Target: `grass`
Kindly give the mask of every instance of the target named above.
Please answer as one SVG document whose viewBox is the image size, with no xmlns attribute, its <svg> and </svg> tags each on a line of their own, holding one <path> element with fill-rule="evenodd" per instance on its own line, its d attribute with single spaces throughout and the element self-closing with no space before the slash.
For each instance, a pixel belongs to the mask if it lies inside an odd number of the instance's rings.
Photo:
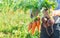
<svg viewBox="0 0 60 38">
<path fill-rule="evenodd" d="M 29 34 L 27 30 L 28 29 L 28 25 L 31 20 L 30 15 L 28 10 L 27 13 L 25 13 L 21 10 L 17 9 L 19 10 L 16 10 L 15 12 L 11 10 L 6 12 L 0 12 L 0 38 L 38 38 L 39 36 L 39 32 L 37 30 L 33 36 L 30 32 Z"/>
</svg>

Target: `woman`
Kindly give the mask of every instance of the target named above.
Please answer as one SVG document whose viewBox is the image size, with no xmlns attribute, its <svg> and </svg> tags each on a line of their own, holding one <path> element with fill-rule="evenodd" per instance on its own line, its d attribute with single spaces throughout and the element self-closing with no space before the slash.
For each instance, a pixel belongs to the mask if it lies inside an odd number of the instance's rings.
<svg viewBox="0 0 60 38">
<path fill-rule="evenodd" d="M 54 20 L 51 19 L 50 16 L 49 17 L 48 10 L 46 8 L 45 11 L 43 13 L 44 14 L 44 17 L 42 19 L 45 17 L 47 17 L 49 21 L 49 18 L 52 24 L 50 26 L 47 25 L 46 27 L 46 23 L 44 24 L 43 20 L 42 20 L 42 26 L 41 26 L 41 34 L 40 34 L 40 38 L 60 38 L 60 34 L 59 33 L 60 31 L 59 30 L 60 29 L 60 23 L 59 23 L 60 21 L 58 19 L 56 19 L 56 16 L 59 17 L 59 15 L 57 14 L 54 15 L 54 13 L 53 14 L 54 16 L 53 16 Z M 56 22 L 56 20 L 58 20 L 59 22 L 55 23 Z M 48 23 L 49 24 L 49 22 Z M 51 27 L 53 27 L 51 28 Z M 46 29 L 47 28 L 47 30 Z M 58 15 L 58 16 L 57 15 Z M 45 21 L 45 20 L 44 21 Z M 52 25 L 53 24 L 53 25 Z M 45 25 L 45 26 L 44 25 Z"/>
</svg>

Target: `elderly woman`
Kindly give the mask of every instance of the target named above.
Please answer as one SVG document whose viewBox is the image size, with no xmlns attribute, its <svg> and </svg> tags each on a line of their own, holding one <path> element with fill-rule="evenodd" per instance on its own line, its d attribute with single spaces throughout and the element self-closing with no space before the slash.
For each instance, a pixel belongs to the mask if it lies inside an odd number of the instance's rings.
<svg viewBox="0 0 60 38">
<path fill-rule="evenodd" d="M 53 11 L 52 16 L 53 17 L 53 20 L 50 17 L 48 13 L 48 10 L 45 10 L 43 13 L 44 15 L 42 19 L 41 34 L 40 34 L 40 38 L 60 38 L 60 10 L 55 10 L 55 11 Z M 49 20 L 51 20 L 49 21 Z M 44 24 L 44 23 L 46 23 Z M 44 22 L 45 21 L 45 22 Z M 50 23 L 50 24 L 49 24 Z M 49 26 L 50 25 L 50 26 Z"/>
</svg>

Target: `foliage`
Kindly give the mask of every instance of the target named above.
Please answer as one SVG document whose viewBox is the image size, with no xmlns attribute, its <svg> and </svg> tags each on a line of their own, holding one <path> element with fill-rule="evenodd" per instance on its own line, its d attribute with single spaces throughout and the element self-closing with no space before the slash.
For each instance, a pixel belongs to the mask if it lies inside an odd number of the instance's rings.
<svg viewBox="0 0 60 38">
<path fill-rule="evenodd" d="M 51 9 L 49 8 L 55 9 L 57 5 L 57 4 L 56 0 L 40 0 L 40 2 L 39 6 L 41 10 L 43 7 L 47 9 Z"/>
<path fill-rule="evenodd" d="M 1 1 L 1 3 L 0 3 L 0 8 L 1 8 L 1 10 L 8 11 L 8 10 L 13 9 L 15 12 L 17 9 L 21 9 L 25 11 L 29 9 L 41 9 L 42 7 L 50 8 L 50 7 L 55 8 L 56 7 L 56 0 L 52 0 L 50 1 L 50 0 L 5 0 L 3 1 L 3 0 Z M 4 9 L 6 9 L 6 10 L 4 10 Z M 5 8 L 3 9 L 3 8 Z M 6 8 L 8 8 L 6 9 Z M 7 10 L 7 9 L 9 9 Z"/>
<path fill-rule="evenodd" d="M 55 9 L 57 5 L 57 4 L 56 0 L 30 0 L 26 1 L 19 4 L 23 7 L 21 8 L 26 10 L 31 9 L 39 9 L 39 10 L 43 8 L 44 7 L 48 9 L 50 8 Z M 22 5 L 22 3 L 23 3 L 23 4 Z"/>
<path fill-rule="evenodd" d="M 37 37 L 38 38 L 38 34 L 39 36 L 38 31 L 34 33 L 37 33 L 37 36 L 36 34 L 32 35 L 33 34 L 28 33 L 28 29 L 27 26 L 30 21 L 31 21 L 29 14 L 30 13 L 24 14 L 22 10 L 20 13 L 17 9 L 16 12 L 12 12 L 12 11 L 4 13 L 2 12 L 0 12 L 0 35 L 1 33 L 0 38 L 25 38 L 29 36 L 31 38 Z M 23 18 L 24 18 L 24 19 L 23 20 Z"/>
</svg>

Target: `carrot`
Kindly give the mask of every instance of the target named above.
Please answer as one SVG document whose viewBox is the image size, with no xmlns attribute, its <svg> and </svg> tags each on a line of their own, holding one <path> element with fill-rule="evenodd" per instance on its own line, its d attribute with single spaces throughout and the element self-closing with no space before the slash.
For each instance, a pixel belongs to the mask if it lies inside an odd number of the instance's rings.
<svg viewBox="0 0 60 38">
<path fill-rule="evenodd" d="M 32 27 L 32 21 L 28 26 L 28 31 L 30 31 Z"/>
<path fill-rule="evenodd" d="M 34 21 L 32 25 L 32 36 L 34 34 L 35 30 L 37 23 L 36 25 L 36 21 Z"/>
<path fill-rule="evenodd" d="M 37 24 L 38 31 L 40 32 L 40 17 L 38 17 Z"/>
<path fill-rule="evenodd" d="M 39 32 L 40 30 L 40 22 L 41 21 L 37 20 L 37 26 Z"/>
</svg>

